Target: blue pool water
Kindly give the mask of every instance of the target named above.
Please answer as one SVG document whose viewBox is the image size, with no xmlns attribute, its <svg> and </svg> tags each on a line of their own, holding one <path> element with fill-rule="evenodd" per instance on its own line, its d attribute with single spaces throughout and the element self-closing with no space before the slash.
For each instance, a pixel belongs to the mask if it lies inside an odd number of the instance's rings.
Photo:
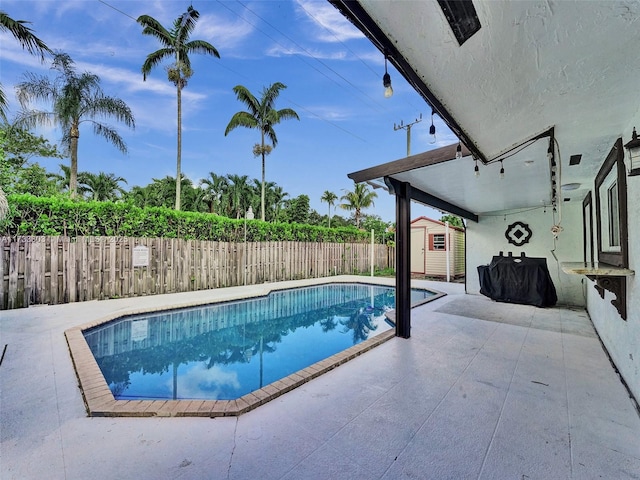
<svg viewBox="0 0 640 480">
<path fill-rule="evenodd" d="M 395 288 L 357 284 L 329 284 L 274 292 L 264 297 L 177 310 L 124 317 L 86 331 L 84 335 L 110 388 L 116 399 L 235 399 L 309 366 L 389 328 L 385 321 L 384 311 L 395 307 Z M 412 290 L 412 304 L 435 294 L 425 290 Z"/>
</svg>

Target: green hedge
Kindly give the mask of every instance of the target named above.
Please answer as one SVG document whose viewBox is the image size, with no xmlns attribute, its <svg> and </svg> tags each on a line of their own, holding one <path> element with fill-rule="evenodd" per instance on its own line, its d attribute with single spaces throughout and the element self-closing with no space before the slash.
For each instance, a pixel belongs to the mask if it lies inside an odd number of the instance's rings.
<svg viewBox="0 0 640 480">
<path fill-rule="evenodd" d="M 245 221 L 205 213 L 177 211 L 161 207 L 140 208 L 130 203 L 117 202 L 76 201 L 55 197 L 38 197 L 30 195 L 8 195 L 10 211 L 7 218 L 0 223 L 0 234 L 7 236 L 23 236 L 27 235 L 48 236 L 112 236 L 135 237 L 161 237 L 221 241 L 243 241 L 245 232 Z M 269 223 L 250 219 L 247 223 L 247 241 L 299 241 L 344 243 L 369 241 L 368 233 L 353 227 L 341 228 L 328 228 L 303 224 Z"/>
</svg>

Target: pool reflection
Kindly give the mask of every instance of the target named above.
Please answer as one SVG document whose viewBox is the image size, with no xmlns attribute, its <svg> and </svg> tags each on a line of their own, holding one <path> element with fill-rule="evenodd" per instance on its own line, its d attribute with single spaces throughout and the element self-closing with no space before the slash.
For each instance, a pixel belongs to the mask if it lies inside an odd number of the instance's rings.
<svg viewBox="0 0 640 480">
<path fill-rule="evenodd" d="M 336 284 L 275 292 L 266 297 L 166 312 L 125 317 L 84 332 L 85 337 L 116 399 L 234 399 L 273 382 L 367 339 L 373 332 L 385 330 L 384 313 L 395 305 L 394 288 L 354 284 Z"/>
</svg>

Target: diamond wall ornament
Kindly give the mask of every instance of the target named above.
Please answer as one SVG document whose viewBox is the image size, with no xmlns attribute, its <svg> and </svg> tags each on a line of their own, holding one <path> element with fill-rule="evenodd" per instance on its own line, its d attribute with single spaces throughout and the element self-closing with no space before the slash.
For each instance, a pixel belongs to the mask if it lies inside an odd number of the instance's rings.
<svg viewBox="0 0 640 480">
<path fill-rule="evenodd" d="M 518 247 L 528 243 L 532 236 L 532 232 L 528 225 L 522 222 L 518 221 L 508 226 L 507 230 L 505 232 L 505 237 L 507 238 L 508 242 Z"/>
</svg>

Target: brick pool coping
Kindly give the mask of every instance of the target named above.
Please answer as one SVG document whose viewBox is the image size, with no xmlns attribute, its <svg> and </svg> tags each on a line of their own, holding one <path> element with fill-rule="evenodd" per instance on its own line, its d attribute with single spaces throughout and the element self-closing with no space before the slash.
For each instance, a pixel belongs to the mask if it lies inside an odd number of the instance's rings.
<svg viewBox="0 0 640 480">
<path fill-rule="evenodd" d="M 237 399 L 231 400 L 116 400 L 113 395 L 83 335 L 83 331 L 125 316 L 186 307 L 186 305 L 119 312 L 92 322 L 66 330 L 65 335 L 71 357 L 79 383 L 88 417 L 207 417 L 238 416 L 270 401 L 386 342 L 395 336 L 395 329 L 382 332 L 362 342 Z M 195 306 L 233 300 L 238 298 L 231 298 L 214 301 L 204 301 L 187 306 Z M 414 305 L 415 306 L 440 298 L 444 293 L 436 292 L 433 297 Z M 278 287 L 271 285 L 267 292 L 291 287 Z M 372 283 L 363 281 L 355 282 L 349 279 L 348 283 Z M 395 311 L 391 311 L 389 317 L 393 320 Z M 345 282 L 328 282 L 322 283 L 347 283 Z"/>
</svg>

